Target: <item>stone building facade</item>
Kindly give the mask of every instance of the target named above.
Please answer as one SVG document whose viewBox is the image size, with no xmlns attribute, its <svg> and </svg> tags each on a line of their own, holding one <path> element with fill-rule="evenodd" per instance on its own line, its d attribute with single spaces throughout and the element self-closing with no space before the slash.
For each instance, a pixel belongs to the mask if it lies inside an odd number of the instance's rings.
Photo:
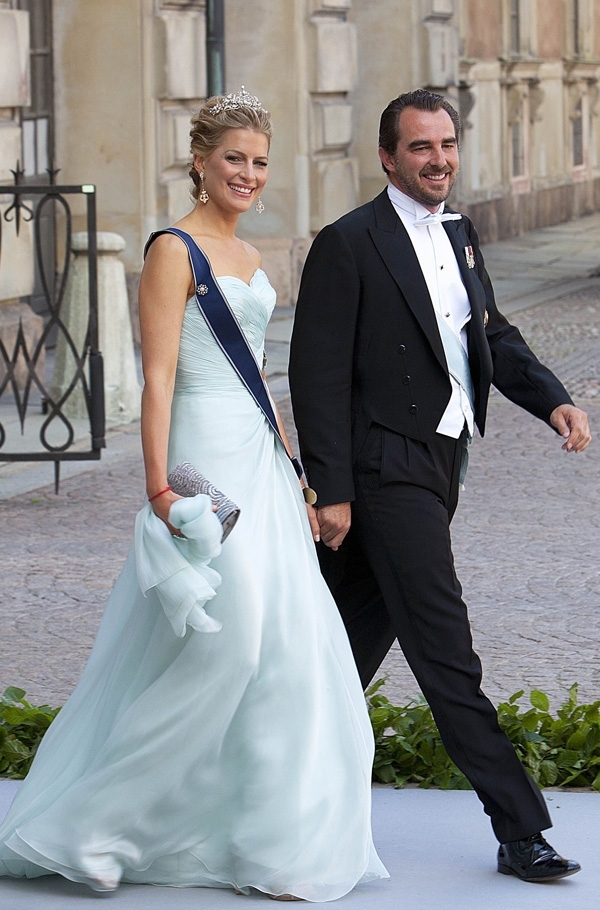
<svg viewBox="0 0 600 910">
<path fill-rule="evenodd" d="M 245 85 L 273 114 L 275 128 L 264 214 L 248 213 L 241 231 L 258 245 L 284 305 L 292 302 L 301 265 L 312 236 L 321 226 L 378 192 L 386 184 L 376 151 L 380 110 L 398 93 L 421 85 L 444 93 L 460 110 L 465 123 L 461 174 L 451 202 L 474 217 L 484 241 L 572 218 L 600 207 L 599 116 L 600 0 L 224 0 L 224 85 L 227 92 Z M 32 181 L 52 165 L 60 169 L 58 183 L 94 183 L 97 188 L 99 229 L 122 235 L 127 243 L 122 258 L 131 277 L 139 273 L 143 243 L 149 232 L 181 216 L 190 207 L 188 172 L 189 117 L 207 93 L 207 17 L 217 0 L 0 0 L 0 183 L 10 182 L 18 159 Z M 4 224 L 0 257 L 0 327 L 23 317 L 32 279 L 31 235 L 25 229 L 17 243 Z M 74 230 L 84 229 L 83 208 L 75 208 Z M 0 198 L 0 213 L 9 203 Z"/>
</svg>

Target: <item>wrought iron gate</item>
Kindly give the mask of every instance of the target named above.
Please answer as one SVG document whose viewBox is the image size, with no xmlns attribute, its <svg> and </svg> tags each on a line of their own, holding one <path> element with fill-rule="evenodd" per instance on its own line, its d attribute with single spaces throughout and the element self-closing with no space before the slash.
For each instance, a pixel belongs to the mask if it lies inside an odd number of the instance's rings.
<svg viewBox="0 0 600 910">
<path fill-rule="evenodd" d="M 5 344 L 0 337 L 0 462 L 54 462 L 55 489 L 58 493 L 61 461 L 98 460 L 105 443 L 104 385 L 102 356 L 98 349 L 98 312 L 96 198 L 94 185 L 19 185 L 20 172 L 17 166 L 14 185 L 0 186 L 0 198 L 13 197 L 0 219 L 0 275 L 12 266 L 3 255 L 9 230 L 18 237 L 25 223 L 32 222 L 34 259 L 47 309 L 42 331 L 33 342 L 27 339 L 20 318 L 15 343 Z M 82 195 L 86 203 L 88 243 L 88 299 L 80 304 L 89 308 L 83 346 L 74 339 L 62 315 L 71 257 L 72 214 L 68 198 Z M 62 260 L 55 274 L 48 274 L 42 253 L 44 216 L 49 207 L 54 206 Z M 72 371 L 57 389 L 46 355 L 49 337 L 67 350 Z M 70 405 L 77 394 L 84 401 L 85 419 L 75 419 L 70 412 Z"/>
</svg>

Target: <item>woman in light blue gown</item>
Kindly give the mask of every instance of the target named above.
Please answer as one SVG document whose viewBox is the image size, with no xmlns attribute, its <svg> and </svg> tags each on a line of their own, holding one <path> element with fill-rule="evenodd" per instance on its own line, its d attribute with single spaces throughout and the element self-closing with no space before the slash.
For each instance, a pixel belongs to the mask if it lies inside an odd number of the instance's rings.
<svg viewBox="0 0 600 910">
<path fill-rule="evenodd" d="M 98 890 L 114 890 L 121 881 L 163 885 L 232 888 L 247 894 L 253 888 L 278 899 L 335 900 L 359 883 L 388 876 L 373 847 L 370 822 L 370 790 L 373 737 L 346 633 L 318 567 L 312 540 L 319 532 L 285 449 L 214 339 L 196 304 L 188 250 L 179 237 L 166 233 L 155 238 L 149 249 L 139 290 L 144 378 L 142 433 L 148 500 L 136 519 L 135 543 L 110 597 L 92 654 L 77 688 L 46 735 L 31 770 L 0 829 L 0 875 L 36 877 L 54 872 Z M 238 216 L 255 204 L 261 210 L 271 132 L 269 116 L 258 100 L 242 92 L 208 100 L 191 123 L 195 209 L 177 224 L 202 248 L 259 364 L 262 360 L 265 329 L 276 299 L 255 249 L 234 235 Z M 166 473 L 181 461 L 189 461 L 242 508 L 238 523 L 221 548 L 219 523 L 207 497 L 197 497 L 195 522 L 189 517 L 190 501 L 170 491 Z"/>
</svg>

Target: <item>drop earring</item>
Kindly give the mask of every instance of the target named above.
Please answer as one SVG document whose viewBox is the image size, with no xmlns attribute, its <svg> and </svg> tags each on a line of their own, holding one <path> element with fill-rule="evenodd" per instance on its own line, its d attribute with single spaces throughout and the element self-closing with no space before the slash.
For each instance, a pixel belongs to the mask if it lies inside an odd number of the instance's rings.
<svg viewBox="0 0 600 910">
<path fill-rule="evenodd" d="M 262 201 L 260 195 L 256 203 L 255 208 L 256 211 L 259 215 L 263 213 L 265 209 L 265 207 Z"/>
<path fill-rule="evenodd" d="M 209 200 L 210 197 L 206 191 L 204 181 L 204 171 L 199 171 L 200 187 L 200 192 L 198 198 L 203 204 L 206 204 Z"/>
</svg>

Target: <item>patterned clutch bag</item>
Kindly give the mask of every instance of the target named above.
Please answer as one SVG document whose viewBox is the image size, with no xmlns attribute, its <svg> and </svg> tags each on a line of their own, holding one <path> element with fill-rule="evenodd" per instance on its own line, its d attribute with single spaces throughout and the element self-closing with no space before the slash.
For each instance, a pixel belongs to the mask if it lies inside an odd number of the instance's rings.
<svg viewBox="0 0 600 910">
<path fill-rule="evenodd" d="M 173 491 L 180 496 L 191 497 L 201 493 L 209 496 L 216 509 L 216 514 L 224 528 L 221 542 L 224 542 L 236 523 L 240 513 L 240 509 L 211 483 L 191 464 L 187 462 L 181 462 L 168 475 L 167 480 Z"/>
</svg>

